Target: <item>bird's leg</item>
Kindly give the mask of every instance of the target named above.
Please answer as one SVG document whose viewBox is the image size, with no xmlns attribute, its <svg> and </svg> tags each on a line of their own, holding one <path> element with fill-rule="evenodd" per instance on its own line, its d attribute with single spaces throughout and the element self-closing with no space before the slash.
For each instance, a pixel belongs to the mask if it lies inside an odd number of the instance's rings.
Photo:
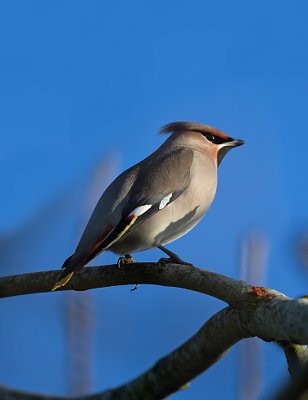
<svg viewBox="0 0 308 400">
<path fill-rule="evenodd" d="M 129 254 L 125 254 L 123 258 L 123 256 L 119 258 L 117 262 L 118 268 L 120 268 L 125 264 L 134 263 L 137 261 Z M 137 285 L 136 283 L 133 289 L 131 289 L 131 292 L 135 291 L 138 287 L 138 283 Z"/>
<path fill-rule="evenodd" d="M 176 254 L 169 250 L 165 247 L 161 245 L 158 245 L 157 247 L 170 257 L 170 261 L 173 262 L 178 263 L 180 263 L 184 262 L 180 259 L 180 257 L 176 255 Z"/>
<path fill-rule="evenodd" d="M 125 254 L 124 257 L 120 257 L 117 262 L 118 268 L 120 268 L 125 264 L 134 263 L 137 261 L 129 254 Z"/>
<path fill-rule="evenodd" d="M 157 248 L 158 248 L 163 251 L 163 252 L 169 256 L 169 259 L 163 258 L 159 260 L 159 265 L 160 265 L 168 263 L 174 263 L 186 265 L 193 265 L 189 263 L 184 261 L 178 256 L 176 254 L 169 250 L 165 247 L 161 245 L 158 245 Z"/>
</svg>

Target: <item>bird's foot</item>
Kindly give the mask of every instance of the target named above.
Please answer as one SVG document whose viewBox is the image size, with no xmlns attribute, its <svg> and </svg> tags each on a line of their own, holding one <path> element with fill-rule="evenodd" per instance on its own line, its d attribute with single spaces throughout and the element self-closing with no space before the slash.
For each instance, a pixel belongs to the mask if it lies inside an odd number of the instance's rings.
<svg viewBox="0 0 308 400">
<path fill-rule="evenodd" d="M 192 266 L 192 264 L 184 261 L 177 257 L 178 258 L 169 257 L 171 258 L 163 258 L 159 259 L 158 264 L 157 262 L 158 267 L 161 272 L 167 268 L 168 264 L 180 264 L 185 265 Z"/>
<path fill-rule="evenodd" d="M 117 264 L 119 269 L 125 264 L 135 263 L 136 261 L 130 254 L 126 254 L 118 259 Z M 138 284 L 134 284 L 136 285 L 131 289 L 131 293 L 132 292 L 138 289 Z"/>
<path fill-rule="evenodd" d="M 177 263 L 188 266 L 193 266 L 193 264 L 180 259 L 181 260 Z"/>
<path fill-rule="evenodd" d="M 163 258 L 159 260 L 158 264 L 165 264 L 172 263 L 185 265 L 192 266 L 192 264 L 182 260 L 182 259 L 173 252 L 161 245 L 157 246 L 157 247 L 170 257 L 168 258 Z M 166 268 L 166 267 L 167 266 L 163 267 Z"/>
<path fill-rule="evenodd" d="M 125 264 L 135 263 L 136 261 L 130 254 L 126 254 L 124 257 L 120 257 L 117 262 L 118 268 L 120 268 Z"/>
<path fill-rule="evenodd" d="M 160 272 L 162 272 L 166 269 L 168 264 L 172 263 L 174 261 L 170 258 L 160 258 L 157 263 L 158 268 Z"/>
</svg>

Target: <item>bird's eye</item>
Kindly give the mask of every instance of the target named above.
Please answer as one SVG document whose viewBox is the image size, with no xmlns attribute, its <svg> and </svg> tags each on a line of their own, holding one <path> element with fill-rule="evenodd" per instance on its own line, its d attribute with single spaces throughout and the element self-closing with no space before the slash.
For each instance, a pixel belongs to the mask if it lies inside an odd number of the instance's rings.
<svg viewBox="0 0 308 400">
<path fill-rule="evenodd" d="M 217 143 L 217 137 L 211 134 L 207 133 L 206 132 L 205 136 L 207 140 L 213 143 Z"/>
<path fill-rule="evenodd" d="M 216 135 L 214 135 L 210 133 L 204 133 L 204 135 L 208 141 L 209 141 L 214 144 L 220 144 L 230 141 L 234 140 L 231 138 L 227 138 L 229 137 L 224 138 Z"/>
</svg>

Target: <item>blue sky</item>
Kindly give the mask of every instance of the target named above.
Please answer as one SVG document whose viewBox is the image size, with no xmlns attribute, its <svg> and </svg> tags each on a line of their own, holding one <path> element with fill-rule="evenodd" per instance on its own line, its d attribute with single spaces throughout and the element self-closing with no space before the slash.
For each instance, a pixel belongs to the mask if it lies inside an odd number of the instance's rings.
<svg viewBox="0 0 308 400">
<path fill-rule="evenodd" d="M 308 33 L 306 27 L 308 4 L 304 1 L 159 1 L 15 1 L 0 3 L 0 130 L 2 149 L 0 160 L 2 193 L 0 217 L 1 275 L 58 268 L 74 248 L 95 200 L 106 185 L 116 174 L 151 153 L 164 139 L 156 134 L 163 124 L 176 120 L 189 120 L 210 124 L 247 141 L 246 145 L 228 154 L 220 166 L 217 196 L 207 216 L 193 231 L 169 247 L 198 266 L 239 278 L 240 241 L 251 232 L 260 231 L 268 238 L 269 250 L 267 277 L 263 284 L 281 291 L 290 296 L 306 294 L 307 280 L 296 255 L 294 241 L 298 232 L 307 227 L 307 145 Z M 91 293 L 91 316 L 94 322 L 90 346 L 92 379 L 91 389 L 99 390 L 122 383 L 136 376 L 189 337 L 215 312 L 225 306 L 220 302 L 198 294 L 172 289 L 143 286 L 133 294 L 126 288 L 109 288 Z M 0 331 L 1 354 L 0 365 L 0 382 L 17 388 L 57 393 L 68 393 L 67 335 L 64 310 L 69 294 L 56 293 L 1 300 L 2 325 Z M 205 391 L 210 398 L 236 399 L 237 386 L 237 352 L 235 348 L 228 356 L 191 384 L 191 388 L 176 395 L 177 399 L 198 399 Z M 264 392 L 273 389 L 287 376 L 284 359 L 274 345 L 264 344 Z M 138 261 L 159 259 L 159 251 L 137 254 Z M 106 254 L 91 264 L 115 263 L 115 255 Z M 101 179 L 93 181 L 95 172 Z"/>
</svg>

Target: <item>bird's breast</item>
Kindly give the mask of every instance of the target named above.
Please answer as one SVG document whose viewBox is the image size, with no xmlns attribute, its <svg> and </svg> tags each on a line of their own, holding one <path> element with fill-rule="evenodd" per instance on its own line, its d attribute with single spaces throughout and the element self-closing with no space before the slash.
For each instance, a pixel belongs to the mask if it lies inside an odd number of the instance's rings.
<svg viewBox="0 0 308 400">
<path fill-rule="evenodd" d="M 192 229 L 202 218 L 209 208 L 215 196 L 217 184 L 217 172 L 215 164 L 210 160 L 197 160 L 193 164 L 191 174 L 191 181 L 189 186 L 185 192 L 176 200 L 165 209 L 165 215 L 161 215 L 160 217 L 165 219 L 165 223 L 161 222 L 164 227 L 157 236 L 161 244 L 165 244 L 173 241 L 182 236 Z"/>
</svg>

